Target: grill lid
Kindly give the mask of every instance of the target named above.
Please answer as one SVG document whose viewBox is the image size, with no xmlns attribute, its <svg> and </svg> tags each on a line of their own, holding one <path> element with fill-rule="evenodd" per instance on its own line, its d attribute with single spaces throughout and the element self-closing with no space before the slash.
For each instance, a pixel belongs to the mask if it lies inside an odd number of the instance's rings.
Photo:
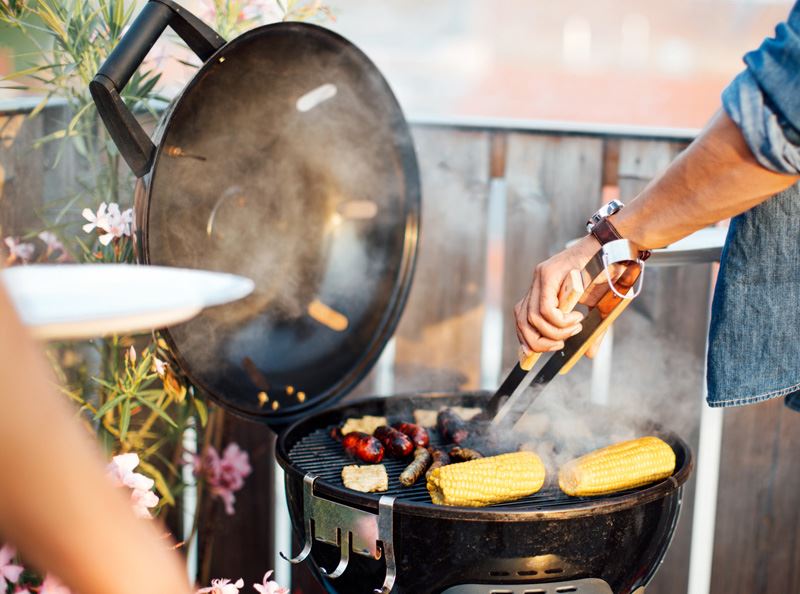
<svg viewBox="0 0 800 594">
<path fill-rule="evenodd" d="M 397 325 L 410 286 L 417 245 L 420 204 L 419 174 L 410 132 L 394 95 L 374 64 L 354 45 L 333 32 L 309 24 L 281 23 L 255 29 L 226 44 L 211 57 L 190 82 L 162 126 L 163 135 L 154 160 L 146 204 L 138 208 L 144 261 L 153 264 L 224 271 L 252 278 L 257 288 L 246 300 L 209 310 L 190 322 L 168 329 L 167 335 L 182 369 L 193 382 L 230 411 L 280 427 L 342 398 L 367 374 Z"/>
</svg>

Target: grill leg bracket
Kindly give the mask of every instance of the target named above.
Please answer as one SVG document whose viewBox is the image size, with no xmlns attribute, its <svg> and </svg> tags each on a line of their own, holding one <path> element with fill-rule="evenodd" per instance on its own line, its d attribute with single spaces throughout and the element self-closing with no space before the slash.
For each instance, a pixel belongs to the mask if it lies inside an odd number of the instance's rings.
<svg viewBox="0 0 800 594">
<path fill-rule="evenodd" d="M 337 546 L 340 551 L 340 561 L 332 573 L 320 567 L 320 572 L 329 579 L 335 579 L 343 575 L 347 568 L 352 553 L 376 559 L 384 558 L 386 565 L 386 574 L 382 588 L 374 591 L 379 594 L 388 594 L 392 591 L 396 578 L 396 568 L 393 543 L 393 507 L 395 498 L 390 496 L 382 496 L 379 502 L 379 511 L 377 515 L 319 497 L 314 494 L 314 488 L 317 476 L 310 472 L 304 476 L 303 500 L 304 523 L 306 527 L 305 544 L 298 556 L 290 559 L 281 552 L 281 557 L 293 564 L 301 563 L 310 556 L 314 541 L 318 541 Z"/>
<path fill-rule="evenodd" d="M 383 496 L 379 501 L 379 512 L 378 521 L 379 535 L 381 539 L 386 566 L 386 573 L 384 582 L 382 588 L 374 590 L 375 594 L 389 594 L 393 589 L 396 578 L 396 566 L 393 542 L 393 507 L 395 498 L 390 496 Z"/>
</svg>

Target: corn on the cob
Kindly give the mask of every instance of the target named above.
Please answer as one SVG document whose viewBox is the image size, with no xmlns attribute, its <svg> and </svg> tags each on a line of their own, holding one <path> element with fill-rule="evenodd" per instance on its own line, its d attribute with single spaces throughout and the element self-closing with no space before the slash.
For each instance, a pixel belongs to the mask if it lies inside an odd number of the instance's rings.
<svg viewBox="0 0 800 594">
<path fill-rule="evenodd" d="M 671 476 L 675 468 L 676 460 L 674 452 L 668 444 L 656 437 L 649 436 L 615 444 L 595 451 L 571 461 L 562 467 L 559 473 L 559 487 L 567 494 L 573 496 L 586 496 L 608 494 L 644 485 Z"/>
<path fill-rule="evenodd" d="M 513 500 L 532 494 L 540 490 L 544 483 L 545 469 L 541 460 L 534 452 L 514 452 L 436 468 L 428 478 L 427 487 L 434 504 L 476 507 Z"/>
</svg>

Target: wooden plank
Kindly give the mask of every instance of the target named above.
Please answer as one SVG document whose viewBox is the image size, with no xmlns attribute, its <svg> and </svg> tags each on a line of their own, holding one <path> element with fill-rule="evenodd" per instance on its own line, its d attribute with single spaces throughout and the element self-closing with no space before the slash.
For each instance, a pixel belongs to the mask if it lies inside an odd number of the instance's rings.
<svg viewBox="0 0 800 594">
<path fill-rule="evenodd" d="M 34 141 L 43 135 L 43 117 L 29 119 L 25 114 L 5 115 L 0 114 L 0 239 L 8 235 L 20 235 L 38 226 L 35 211 L 42 204 L 43 182 L 45 170 L 42 152 L 32 148 Z"/>
<path fill-rule="evenodd" d="M 201 544 L 200 552 L 207 551 L 211 557 L 208 563 L 210 578 L 230 577 L 234 580 L 241 576 L 247 584 L 261 583 L 264 573 L 271 568 L 274 557 L 272 547 L 274 527 L 274 511 L 272 474 L 271 470 L 274 458 L 275 434 L 265 425 L 243 420 L 230 414 L 225 414 L 221 451 L 231 442 L 236 442 L 249 454 L 252 473 L 248 476 L 242 489 L 236 493 L 235 513 L 232 517 L 225 515 L 221 500 L 215 499 L 212 513 L 204 518 L 200 541 L 205 544 L 209 537 L 213 539 L 210 551 Z M 205 565 L 202 557 L 199 561 L 200 568 Z"/>
<path fill-rule="evenodd" d="M 426 128 L 413 131 L 420 166 L 423 190 L 422 223 L 417 267 L 411 293 L 396 335 L 395 391 L 474 389 L 479 383 L 481 331 L 483 312 L 486 236 L 485 223 L 489 175 L 490 138 L 488 133 L 455 131 L 444 129 Z"/>
<path fill-rule="evenodd" d="M 727 410 L 725 414 L 712 581 L 711 594 L 748 594 L 758 592 L 799 592 L 800 587 L 800 507 L 796 502 L 800 488 L 800 414 L 784 407 L 782 398 L 760 404 Z"/>
<path fill-rule="evenodd" d="M 513 306 L 529 289 L 534 266 L 563 248 L 567 241 L 585 234 L 585 220 L 600 204 L 603 163 L 603 141 L 599 139 L 571 137 L 543 136 L 515 133 L 508 136 L 506 168 L 507 195 L 506 244 L 504 287 L 504 328 L 503 363 L 506 371 L 516 362 L 518 345 L 513 316 Z"/>
</svg>

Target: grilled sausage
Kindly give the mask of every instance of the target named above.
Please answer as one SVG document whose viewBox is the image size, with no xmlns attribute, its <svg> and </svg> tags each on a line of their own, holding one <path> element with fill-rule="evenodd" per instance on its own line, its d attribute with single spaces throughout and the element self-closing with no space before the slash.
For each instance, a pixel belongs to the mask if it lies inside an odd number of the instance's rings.
<svg viewBox="0 0 800 594">
<path fill-rule="evenodd" d="M 428 469 L 426 473 L 426 480 L 434 470 L 439 467 L 444 466 L 450 463 L 449 455 L 443 450 L 436 448 L 428 448 L 428 451 L 431 455 L 432 459 L 432 463 Z"/>
<path fill-rule="evenodd" d="M 410 455 L 414 449 L 414 445 L 407 435 L 387 425 L 384 425 L 377 428 L 373 434 L 383 445 L 386 451 L 390 456 L 397 457 L 404 457 Z"/>
<path fill-rule="evenodd" d="M 417 446 L 414 452 L 414 459 L 403 471 L 400 475 L 399 480 L 401 484 L 407 487 L 412 487 L 423 474 L 427 468 L 432 462 L 432 457 L 426 448 Z"/>
<path fill-rule="evenodd" d="M 459 461 L 467 461 L 479 459 L 484 457 L 482 453 L 474 449 L 456 446 L 450 449 L 449 454 L 451 459 Z"/>
<path fill-rule="evenodd" d="M 415 446 L 423 447 L 424 448 L 428 446 L 430 441 L 427 430 L 422 426 L 411 423 L 404 422 L 394 423 L 393 428 L 401 432 L 411 439 Z"/>
<path fill-rule="evenodd" d="M 365 433 L 359 432 L 350 432 L 342 438 L 342 444 L 344 449 L 348 454 L 365 462 L 370 463 L 377 463 L 381 462 L 384 456 L 384 448 L 378 439 Z"/>
<path fill-rule="evenodd" d="M 437 428 L 445 443 L 454 443 L 458 445 L 467 439 L 469 431 L 464 421 L 456 414 L 448 408 L 441 409 L 437 416 Z"/>
</svg>

